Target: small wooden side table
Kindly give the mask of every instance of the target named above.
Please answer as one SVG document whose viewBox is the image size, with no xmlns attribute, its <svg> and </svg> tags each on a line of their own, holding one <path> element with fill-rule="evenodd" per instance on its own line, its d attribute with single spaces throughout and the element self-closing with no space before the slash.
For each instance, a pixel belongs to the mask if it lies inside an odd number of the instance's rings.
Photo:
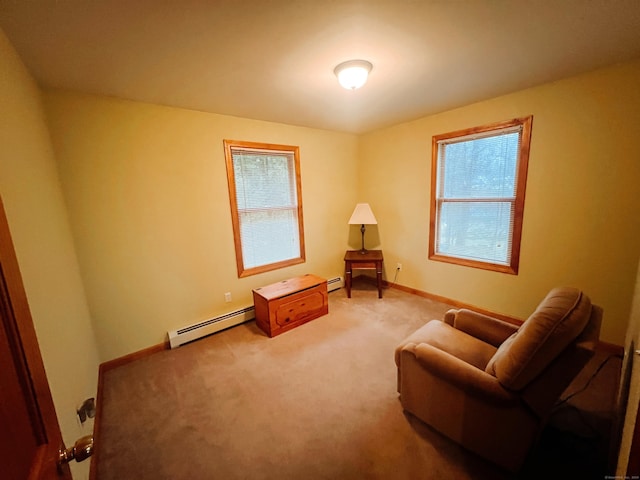
<svg viewBox="0 0 640 480">
<path fill-rule="evenodd" d="M 344 259 L 345 263 L 345 284 L 348 298 L 351 298 L 352 270 L 355 269 L 375 269 L 376 271 L 378 294 L 378 298 L 382 298 L 382 279 L 383 255 L 381 250 L 367 250 L 363 253 L 358 250 L 350 250 L 346 252 Z"/>
</svg>

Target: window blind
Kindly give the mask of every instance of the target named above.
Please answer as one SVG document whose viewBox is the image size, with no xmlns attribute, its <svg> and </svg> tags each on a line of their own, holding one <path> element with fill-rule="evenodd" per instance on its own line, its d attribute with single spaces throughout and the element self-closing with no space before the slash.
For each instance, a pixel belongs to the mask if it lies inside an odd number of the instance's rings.
<svg viewBox="0 0 640 480">
<path fill-rule="evenodd" d="M 231 147 L 238 214 L 244 268 L 248 269 L 301 257 L 298 221 L 298 200 L 297 196 L 295 164 L 293 152 L 236 148 Z"/>
<path fill-rule="evenodd" d="M 436 252 L 450 256 L 503 264 L 508 264 L 511 255 L 518 168 L 518 155 L 520 144 L 520 127 L 512 127 L 481 134 L 474 134 L 438 142 L 438 175 L 436 196 L 438 221 L 436 225 Z"/>
</svg>

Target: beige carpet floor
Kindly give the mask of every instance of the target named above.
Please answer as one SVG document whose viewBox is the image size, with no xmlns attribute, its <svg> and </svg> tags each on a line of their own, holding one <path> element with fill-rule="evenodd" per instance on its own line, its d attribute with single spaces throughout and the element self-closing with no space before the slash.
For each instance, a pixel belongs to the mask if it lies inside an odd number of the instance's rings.
<svg viewBox="0 0 640 480">
<path fill-rule="evenodd" d="M 98 456 L 94 472 L 99 480 L 157 479 L 435 479 L 602 478 L 607 468 L 608 435 L 620 364 L 619 358 L 608 362 L 585 391 L 575 396 L 555 414 L 541 442 L 523 471 L 514 476 L 469 453 L 402 411 L 396 391 L 396 371 L 393 354 L 396 344 L 428 320 L 441 317 L 450 306 L 393 289 L 386 289 L 380 300 L 374 287 L 362 282 L 355 284 L 351 300 L 342 289 L 329 294 L 330 313 L 275 338 L 267 338 L 252 321 L 179 348 L 155 354 L 106 372 L 103 379 L 102 418 L 97 440 Z M 599 354 L 566 393 L 579 391 L 605 357 Z"/>
</svg>

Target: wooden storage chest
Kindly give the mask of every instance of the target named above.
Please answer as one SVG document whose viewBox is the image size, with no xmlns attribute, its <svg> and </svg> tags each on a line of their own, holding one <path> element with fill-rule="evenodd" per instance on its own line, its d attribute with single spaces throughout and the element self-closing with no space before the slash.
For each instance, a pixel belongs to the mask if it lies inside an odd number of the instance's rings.
<svg viewBox="0 0 640 480">
<path fill-rule="evenodd" d="M 257 325 L 270 337 L 275 336 L 328 313 L 328 303 L 327 280 L 312 274 L 293 278 L 253 290 L 253 295 Z"/>
</svg>

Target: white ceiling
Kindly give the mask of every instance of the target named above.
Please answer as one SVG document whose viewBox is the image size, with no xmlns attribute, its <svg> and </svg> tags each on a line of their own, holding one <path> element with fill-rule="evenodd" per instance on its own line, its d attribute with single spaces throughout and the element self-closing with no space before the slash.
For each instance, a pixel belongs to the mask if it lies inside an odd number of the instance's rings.
<svg viewBox="0 0 640 480">
<path fill-rule="evenodd" d="M 44 87 L 53 87 L 230 115 L 333 130 L 360 133 L 478 101 L 640 56 L 640 0 L 206 0 L 0 0 L 0 25 L 37 81 Z M 361 90 L 347 91 L 339 86 L 332 70 L 340 62 L 352 59 L 366 59 L 374 65 L 369 81 Z"/>
</svg>

